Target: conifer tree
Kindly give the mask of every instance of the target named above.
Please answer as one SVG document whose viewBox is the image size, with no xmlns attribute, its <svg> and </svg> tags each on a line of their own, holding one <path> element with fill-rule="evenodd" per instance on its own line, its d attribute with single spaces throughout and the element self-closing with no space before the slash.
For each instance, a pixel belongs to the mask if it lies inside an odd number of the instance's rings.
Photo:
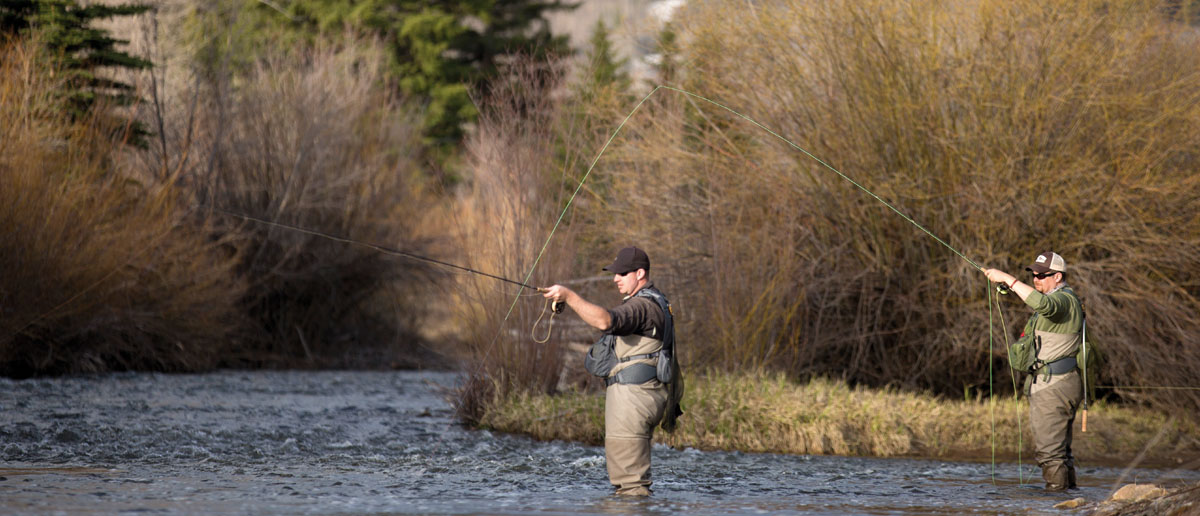
<svg viewBox="0 0 1200 516">
<path fill-rule="evenodd" d="M 589 42 L 590 46 L 586 54 L 586 69 L 579 88 L 579 97 L 584 103 L 593 101 L 599 96 L 607 94 L 614 94 L 625 99 L 631 85 L 631 81 L 625 70 L 628 60 L 624 58 L 618 58 L 610 40 L 610 33 L 603 20 L 598 20 Z"/>
<path fill-rule="evenodd" d="M 632 106 L 631 80 L 626 70 L 628 59 L 619 57 L 612 44 L 608 27 L 602 20 L 597 20 L 588 47 L 579 64 L 580 68 L 571 85 L 572 94 L 566 107 L 570 117 L 565 119 L 560 141 L 556 142 L 556 158 L 566 168 L 573 169 L 577 179 L 587 173 L 592 152 L 608 137 L 620 121 L 620 117 Z M 611 180 L 604 174 L 590 180 L 590 192 L 605 193 L 611 186 Z M 576 217 L 590 217 L 577 214 Z M 564 186 L 571 185 L 569 180 Z"/>
<path fill-rule="evenodd" d="M 514 55 L 525 55 L 540 59 L 570 51 L 566 38 L 552 34 L 545 16 L 551 12 L 575 8 L 562 0 L 361 0 L 354 2 L 343 0 L 294 0 L 286 3 L 251 0 L 226 0 L 241 6 L 238 30 L 247 29 L 251 37 L 304 39 L 347 30 L 383 38 L 392 50 L 391 74 L 400 90 L 426 102 L 425 133 L 430 144 L 451 146 L 459 144 L 464 133 L 464 124 L 472 122 L 477 114 L 470 96 L 471 89 L 496 76 L 499 67 Z M 214 9 L 209 12 L 219 16 L 231 9 Z"/>
<path fill-rule="evenodd" d="M 110 105 L 127 105 L 138 101 L 131 85 L 100 75 L 100 70 L 105 68 L 144 69 L 151 66 L 151 62 L 119 50 L 118 46 L 129 42 L 111 37 L 107 31 L 91 26 L 94 21 L 120 16 L 136 15 L 148 10 L 149 6 L 137 4 L 105 5 L 97 4 L 82 6 L 74 0 L 2 0 L 0 4 L 0 32 L 12 36 L 25 36 L 37 30 L 43 43 L 60 62 L 59 66 L 68 74 L 68 91 L 61 92 L 71 115 L 78 117 L 89 113 L 97 102 L 103 100 Z M 135 126 L 134 134 L 140 133 L 140 126 Z"/>
<path fill-rule="evenodd" d="M 672 85 L 678 80 L 678 62 L 680 51 L 677 33 L 671 23 L 667 22 L 659 33 L 656 48 L 658 56 L 658 61 L 655 67 L 657 72 L 659 84 Z"/>
</svg>

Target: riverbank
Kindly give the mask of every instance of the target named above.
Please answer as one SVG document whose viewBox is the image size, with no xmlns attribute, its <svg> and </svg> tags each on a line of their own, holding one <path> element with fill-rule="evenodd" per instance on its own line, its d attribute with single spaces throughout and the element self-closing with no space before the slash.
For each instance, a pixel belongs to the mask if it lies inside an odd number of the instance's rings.
<svg viewBox="0 0 1200 516">
<path fill-rule="evenodd" d="M 712 373 L 688 377 L 680 427 L 675 433 L 656 432 L 655 441 L 677 448 L 814 455 L 897 457 L 976 461 L 1031 461 L 1032 449 L 1027 402 L 1008 398 L 956 401 L 888 389 L 878 390 L 851 387 L 842 382 L 820 379 L 798 384 L 780 374 Z M 1143 408 L 1099 403 L 1089 409 L 1086 432 L 1081 432 L 1082 417 L 1076 418 L 1072 451 L 1081 465 L 1196 467 L 1200 458 L 1200 432 L 1194 422 Z M 541 440 L 561 440 L 600 444 L 603 440 L 603 393 L 576 390 L 553 395 L 516 394 L 494 401 L 480 422 L 482 427 L 510 433 L 525 434 Z"/>
</svg>

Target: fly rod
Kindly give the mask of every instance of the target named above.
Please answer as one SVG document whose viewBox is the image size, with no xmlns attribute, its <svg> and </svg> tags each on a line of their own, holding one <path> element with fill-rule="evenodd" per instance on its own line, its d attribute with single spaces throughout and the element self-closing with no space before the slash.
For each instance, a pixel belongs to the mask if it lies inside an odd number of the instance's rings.
<svg viewBox="0 0 1200 516">
<path fill-rule="evenodd" d="M 263 224 L 279 227 L 340 242 L 359 245 L 387 254 L 395 255 L 459 270 L 469 273 L 479 275 L 508 283 L 539 292 L 546 292 L 544 288 L 531 286 L 525 283 L 474 269 L 401 250 L 369 242 L 356 240 L 285 223 L 268 220 L 230 211 L 215 207 L 211 207 L 211 209 L 226 215 Z"/>
</svg>

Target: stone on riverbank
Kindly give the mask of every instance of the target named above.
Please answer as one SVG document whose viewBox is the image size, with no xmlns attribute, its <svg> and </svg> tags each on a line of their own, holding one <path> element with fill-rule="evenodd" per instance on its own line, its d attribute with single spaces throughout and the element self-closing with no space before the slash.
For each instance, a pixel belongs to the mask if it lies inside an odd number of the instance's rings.
<svg viewBox="0 0 1200 516">
<path fill-rule="evenodd" d="M 1054 506 L 1055 509 L 1075 509 L 1087 504 L 1087 501 L 1083 498 L 1076 498 L 1055 504 Z"/>
<path fill-rule="evenodd" d="M 1124 501 L 1135 502 L 1157 498 L 1161 497 L 1167 493 L 1166 489 L 1150 484 L 1128 484 L 1117 490 L 1109 499 L 1113 501 Z"/>
<path fill-rule="evenodd" d="M 1162 515 L 1171 516 L 1200 515 L 1200 483 L 1169 490 L 1150 484 L 1131 484 L 1124 486 L 1093 510 L 1087 513 L 1091 516 L 1141 516 Z"/>
</svg>

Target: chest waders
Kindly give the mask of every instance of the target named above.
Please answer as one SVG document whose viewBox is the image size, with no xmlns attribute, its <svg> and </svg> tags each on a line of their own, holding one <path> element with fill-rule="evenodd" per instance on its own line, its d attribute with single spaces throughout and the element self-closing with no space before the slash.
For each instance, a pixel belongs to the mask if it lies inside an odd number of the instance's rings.
<svg viewBox="0 0 1200 516">
<path fill-rule="evenodd" d="M 655 288 L 642 288 L 634 296 L 651 299 L 662 309 L 664 319 L 661 349 L 647 353 L 627 355 L 618 357 L 616 350 L 616 336 L 609 334 L 603 336 L 591 346 L 585 360 L 585 366 L 589 373 L 606 379 L 606 386 L 614 383 L 639 384 L 656 379 L 662 383 L 669 384 L 674 380 L 678 369 L 675 358 L 673 317 L 669 303 L 665 296 Z M 616 375 L 610 373 L 620 364 L 636 360 L 648 360 L 658 358 L 656 365 L 645 363 L 634 364 L 620 369 Z M 636 349 L 643 347 L 635 344 L 649 337 L 631 336 L 630 345 Z"/>
<path fill-rule="evenodd" d="M 1036 329 L 1039 314 L 1034 313 L 1027 322 L 1018 341 L 1007 350 L 1011 368 L 1029 375 L 1028 380 L 1034 384 L 1044 381 L 1078 370 L 1084 383 L 1085 395 L 1083 405 L 1085 412 L 1087 405 L 1087 376 L 1089 368 L 1097 359 L 1087 342 L 1086 315 L 1080 304 L 1081 325 L 1079 333 L 1058 333 Z M 1070 288 L 1063 288 L 1075 301 L 1079 299 Z M 1026 394 L 1030 386 L 1027 382 Z"/>
<path fill-rule="evenodd" d="M 593 375 L 605 379 L 606 387 L 615 384 L 642 384 L 652 380 L 657 380 L 668 387 L 668 404 L 661 425 L 664 430 L 673 431 L 676 426 L 676 420 L 682 413 L 680 406 L 683 390 L 683 380 L 675 350 L 675 335 L 672 311 L 668 299 L 655 288 L 642 288 L 634 296 L 650 299 L 658 305 L 664 314 L 662 344 L 658 350 L 646 353 L 617 356 L 617 337 L 610 334 L 604 335 L 592 345 L 585 357 L 585 368 Z M 628 336 L 620 338 L 633 349 L 646 349 L 643 343 L 653 339 L 643 336 Z M 643 362 L 621 367 L 617 366 L 631 361 L 658 359 L 654 365 Z"/>
</svg>

